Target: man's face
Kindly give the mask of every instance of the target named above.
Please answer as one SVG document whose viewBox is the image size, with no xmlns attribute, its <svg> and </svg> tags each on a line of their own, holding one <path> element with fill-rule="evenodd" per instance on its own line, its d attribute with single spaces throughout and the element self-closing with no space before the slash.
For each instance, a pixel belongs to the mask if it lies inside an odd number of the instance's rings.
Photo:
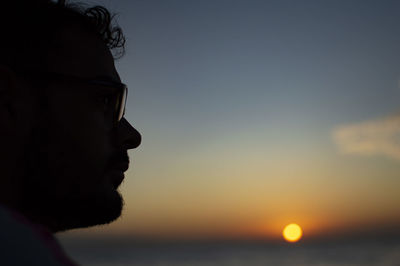
<svg viewBox="0 0 400 266">
<path fill-rule="evenodd" d="M 47 226 L 53 231 L 57 231 L 111 222 L 120 216 L 123 202 L 117 189 L 123 177 L 122 172 L 126 170 L 128 161 L 127 149 L 137 148 L 141 140 L 140 134 L 123 118 L 117 127 L 113 127 L 114 110 L 113 99 L 115 92 L 113 88 L 76 82 L 49 80 L 43 88 L 33 88 L 44 91 L 37 94 L 37 99 L 40 104 L 38 117 L 31 135 L 24 159 L 25 171 L 24 189 L 22 205 L 23 212 L 32 219 Z M 114 66 L 113 58 L 106 46 L 95 34 L 88 33 L 75 27 L 70 27 L 59 33 L 56 38 L 48 59 L 48 71 L 86 78 L 102 77 L 119 82 L 120 80 Z"/>
</svg>

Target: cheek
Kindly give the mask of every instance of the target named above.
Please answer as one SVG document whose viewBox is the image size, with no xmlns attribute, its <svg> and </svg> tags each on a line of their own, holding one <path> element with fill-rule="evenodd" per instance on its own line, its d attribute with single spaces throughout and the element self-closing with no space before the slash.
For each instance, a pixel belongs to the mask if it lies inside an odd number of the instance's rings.
<svg viewBox="0 0 400 266">
<path fill-rule="evenodd" d="M 110 146 L 106 137 L 98 132 L 91 132 L 88 128 L 79 130 L 79 133 L 66 130 L 58 130 L 59 134 L 54 134 L 56 140 L 50 146 L 48 165 L 52 167 L 51 174 L 57 181 L 57 190 L 63 193 L 69 193 L 72 191 L 84 191 L 88 192 L 96 187 L 101 185 L 104 181 L 104 171 L 110 156 Z M 62 142 L 57 141 L 57 139 L 62 139 Z"/>
<path fill-rule="evenodd" d="M 75 177 L 75 181 L 83 186 L 88 184 L 93 186 L 96 182 L 102 181 L 103 175 L 111 152 L 109 143 L 105 137 L 98 132 L 91 134 L 83 134 L 76 137 L 78 138 L 70 137 L 69 141 L 65 141 L 64 152 L 64 161 L 67 162 L 62 168 L 66 175 L 70 175 L 71 178 Z M 69 139 L 67 135 L 65 139 Z"/>
<path fill-rule="evenodd" d="M 95 107 L 85 95 L 75 95 L 65 94 L 62 99 L 58 98 L 59 105 L 53 106 L 54 110 L 53 123 L 55 126 L 52 145 L 53 149 L 52 153 L 58 162 L 54 162 L 55 169 L 52 171 L 56 174 L 58 171 L 62 176 L 60 182 L 67 186 L 76 187 L 81 187 L 87 189 L 96 185 L 104 182 L 104 173 L 108 162 L 112 154 L 112 149 L 111 140 L 103 114 Z"/>
</svg>

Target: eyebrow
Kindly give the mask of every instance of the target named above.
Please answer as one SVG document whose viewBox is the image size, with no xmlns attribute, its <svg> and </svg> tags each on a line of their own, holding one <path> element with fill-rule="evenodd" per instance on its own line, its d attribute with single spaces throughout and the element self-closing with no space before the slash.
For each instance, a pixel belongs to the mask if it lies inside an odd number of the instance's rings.
<svg viewBox="0 0 400 266">
<path fill-rule="evenodd" d="M 101 75 L 99 76 L 98 76 L 94 79 L 89 80 L 90 83 L 98 85 L 107 87 L 109 89 L 113 90 L 114 92 L 115 93 L 119 91 L 121 87 L 125 87 L 126 89 L 126 85 L 123 83 L 110 76 L 105 75 Z"/>
<path fill-rule="evenodd" d="M 106 75 L 99 75 L 101 76 L 96 76 L 95 79 L 100 79 L 98 80 L 106 81 L 117 84 L 123 84 L 120 81 L 110 76 Z"/>
</svg>

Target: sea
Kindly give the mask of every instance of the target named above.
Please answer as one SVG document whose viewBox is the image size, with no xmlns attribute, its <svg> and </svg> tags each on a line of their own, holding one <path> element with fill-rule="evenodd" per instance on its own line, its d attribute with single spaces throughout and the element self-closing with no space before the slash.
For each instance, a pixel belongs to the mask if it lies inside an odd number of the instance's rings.
<svg viewBox="0 0 400 266">
<path fill-rule="evenodd" d="M 336 266 L 340 265 L 363 266 L 400 266 L 400 241 L 395 240 L 387 241 L 352 241 L 305 243 L 269 243 L 245 241 L 209 242 L 192 242 L 188 243 L 174 242 L 142 242 L 126 240 L 89 240 L 59 239 L 65 251 L 74 261 L 83 266 L 123 266 L 127 265 L 148 266 L 263 266 L 267 265 L 278 266 L 286 266 L 290 265 L 299 266 Z"/>
</svg>

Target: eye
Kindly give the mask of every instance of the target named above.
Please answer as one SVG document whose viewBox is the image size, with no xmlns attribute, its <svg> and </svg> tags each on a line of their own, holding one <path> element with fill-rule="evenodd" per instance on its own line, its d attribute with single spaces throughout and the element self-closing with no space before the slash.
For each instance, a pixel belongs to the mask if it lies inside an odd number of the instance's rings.
<svg viewBox="0 0 400 266">
<path fill-rule="evenodd" d="M 103 103 L 105 105 L 109 105 L 111 101 L 111 96 L 107 95 L 102 97 Z"/>
<path fill-rule="evenodd" d="M 105 94 L 98 97 L 99 105 L 100 103 L 102 107 L 105 112 L 109 110 L 110 110 L 111 107 L 114 100 L 114 95 L 112 94 Z"/>
</svg>

